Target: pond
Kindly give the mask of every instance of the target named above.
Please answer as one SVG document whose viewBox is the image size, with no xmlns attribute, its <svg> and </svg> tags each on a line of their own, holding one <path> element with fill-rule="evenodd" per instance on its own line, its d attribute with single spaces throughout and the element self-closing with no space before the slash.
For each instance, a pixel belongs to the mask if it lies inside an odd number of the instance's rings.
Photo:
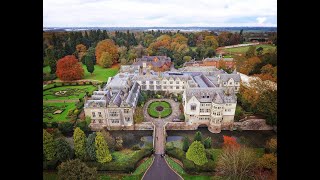
<svg viewBox="0 0 320 180">
<path fill-rule="evenodd" d="M 182 140 L 183 136 L 187 136 L 193 142 L 194 134 L 198 131 L 202 132 L 203 138 L 205 138 L 209 136 L 212 140 L 212 144 L 213 148 L 221 148 L 223 143 L 223 135 L 235 137 L 240 144 L 243 144 L 248 146 L 249 147 L 257 148 L 261 148 L 265 146 L 267 140 L 277 136 L 277 134 L 273 131 L 241 131 L 243 132 L 237 131 L 221 131 L 221 133 L 215 134 L 208 131 L 207 127 L 201 127 L 197 129 L 199 130 L 188 130 L 190 131 L 182 130 L 167 130 L 167 141 L 177 141 Z"/>
<path fill-rule="evenodd" d="M 121 130 L 115 130 L 113 131 L 109 131 L 109 132 L 114 138 L 117 137 L 122 137 L 123 141 L 123 147 L 126 148 L 130 148 L 134 145 L 138 144 L 141 148 L 142 147 L 146 144 L 144 143 L 151 143 L 152 145 L 152 139 L 153 131 L 145 130 L 139 130 L 135 131 L 129 130 L 131 131 Z"/>
</svg>

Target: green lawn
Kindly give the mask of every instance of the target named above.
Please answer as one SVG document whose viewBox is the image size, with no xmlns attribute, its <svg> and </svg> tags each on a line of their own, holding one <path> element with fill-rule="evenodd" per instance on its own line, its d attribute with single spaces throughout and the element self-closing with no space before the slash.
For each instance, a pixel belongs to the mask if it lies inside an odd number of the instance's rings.
<svg viewBox="0 0 320 180">
<path fill-rule="evenodd" d="M 178 174 L 183 175 L 181 174 L 186 174 L 186 173 L 181 166 L 170 158 L 171 157 L 165 156 L 167 162 L 171 168 L 175 170 Z"/>
<path fill-rule="evenodd" d="M 234 53 L 238 53 L 245 54 L 249 48 L 251 46 L 247 46 L 243 47 L 239 47 L 233 48 L 223 49 L 224 52 L 229 53 L 229 52 Z M 268 51 L 269 49 L 274 50 L 275 50 L 276 46 L 264 44 L 262 45 L 257 45 L 256 48 L 257 49 L 260 47 L 264 48 L 263 49 L 263 53 L 269 52 Z"/>
<path fill-rule="evenodd" d="M 75 99 L 79 99 L 84 97 L 86 92 L 92 93 L 93 91 L 97 89 L 95 86 L 89 85 L 83 85 L 81 86 L 66 86 L 58 87 L 50 89 L 43 91 L 43 100 L 60 99 L 60 100 Z M 62 91 L 66 91 L 67 92 L 62 92 Z"/>
<path fill-rule="evenodd" d="M 43 106 L 43 121 L 46 122 L 65 122 L 70 120 L 67 116 L 68 112 L 70 109 L 74 109 L 76 108 L 75 103 L 44 103 Z M 54 112 L 57 110 L 62 110 L 64 111 L 60 114 L 57 114 L 53 115 L 53 111 Z"/>
<path fill-rule="evenodd" d="M 175 141 L 168 142 L 167 141 L 166 146 L 170 147 L 174 147 L 182 149 L 183 147 L 183 142 L 179 140 Z"/>
<path fill-rule="evenodd" d="M 85 74 L 84 72 L 84 77 L 83 79 L 97 80 L 105 82 L 108 80 L 108 77 L 111 77 L 117 74 L 118 70 L 117 68 L 104 68 L 100 66 L 96 65 L 95 66 L 94 65 L 95 69 L 92 76 L 87 70 L 86 66 L 84 65 L 81 66 L 83 67 Z M 50 68 L 51 67 L 47 66 L 43 68 L 43 72 L 45 73 L 49 73 L 50 72 Z"/>
<path fill-rule="evenodd" d="M 127 149 L 126 150 L 118 151 L 116 151 L 112 153 L 113 161 L 123 162 L 127 163 L 127 162 L 133 155 L 139 151 L 140 150 L 135 151 Z"/>
<path fill-rule="evenodd" d="M 154 156 L 150 157 L 141 164 L 137 168 L 133 173 L 133 175 L 139 175 L 145 172 L 149 167 L 152 163 L 153 162 Z"/>
<path fill-rule="evenodd" d="M 159 111 L 158 111 L 155 109 L 159 106 L 162 106 L 164 108 L 160 113 L 161 118 L 163 118 L 169 116 L 172 112 L 172 111 L 171 107 L 169 103 L 164 101 L 158 101 L 151 103 L 148 108 L 148 112 L 150 116 L 157 118 L 159 117 Z"/>
</svg>

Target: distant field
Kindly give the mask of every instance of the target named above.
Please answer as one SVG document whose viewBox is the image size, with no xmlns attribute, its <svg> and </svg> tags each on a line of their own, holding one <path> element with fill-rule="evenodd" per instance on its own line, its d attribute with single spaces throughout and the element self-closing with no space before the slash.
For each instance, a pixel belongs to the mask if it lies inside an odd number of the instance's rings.
<svg viewBox="0 0 320 180">
<path fill-rule="evenodd" d="M 118 73 L 118 67 L 120 66 L 116 66 L 111 68 L 103 68 L 97 65 L 95 65 L 95 69 L 92 76 L 88 71 L 85 65 L 82 65 L 83 68 L 85 73 L 83 79 L 87 79 L 103 81 L 106 82 L 108 79 L 108 77 L 111 77 Z M 50 68 L 51 67 L 47 66 L 43 68 L 43 72 L 45 73 L 49 73 L 50 72 Z M 59 79 L 58 77 L 57 79 Z"/>
<path fill-rule="evenodd" d="M 86 92 L 92 93 L 95 89 L 96 91 L 96 87 L 91 85 L 85 85 L 81 86 L 66 86 L 58 87 L 50 89 L 43 91 L 43 100 L 47 100 L 56 99 L 60 100 L 75 99 L 79 99 L 84 97 Z"/>
<path fill-rule="evenodd" d="M 46 122 L 65 122 L 70 120 L 67 116 L 68 112 L 70 109 L 74 109 L 76 108 L 75 103 L 44 103 L 43 106 L 43 121 Z M 52 114 L 57 110 L 62 110 L 64 111 L 60 114 Z"/>
<path fill-rule="evenodd" d="M 223 49 L 221 50 L 225 52 L 226 53 L 230 53 L 228 52 L 234 53 L 238 53 L 245 54 L 249 48 L 251 46 L 247 46 L 243 47 L 239 47 L 233 48 Z M 257 45 L 256 48 L 257 50 L 260 47 L 264 48 L 263 49 L 263 53 L 269 52 L 268 51 L 269 49 L 274 50 L 275 50 L 276 46 L 270 45 Z"/>
</svg>

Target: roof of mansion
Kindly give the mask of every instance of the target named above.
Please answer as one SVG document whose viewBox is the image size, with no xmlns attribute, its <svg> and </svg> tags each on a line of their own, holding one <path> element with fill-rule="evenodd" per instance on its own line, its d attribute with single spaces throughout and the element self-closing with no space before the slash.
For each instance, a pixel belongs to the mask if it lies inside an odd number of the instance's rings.
<svg viewBox="0 0 320 180">
<path fill-rule="evenodd" d="M 186 100 L 189 101 L 193 96 L 200 102 L 206 103 L 213 102 L 217 104 L 226 103 L 235 103 L 237 99 L 236 95 L 234 93 L 230 92 L 225 92 L 227 91 L 223 88 L 217 87 L 212 87 L 208 88 L 190 88 L 186 89 Z"/>
</svg>

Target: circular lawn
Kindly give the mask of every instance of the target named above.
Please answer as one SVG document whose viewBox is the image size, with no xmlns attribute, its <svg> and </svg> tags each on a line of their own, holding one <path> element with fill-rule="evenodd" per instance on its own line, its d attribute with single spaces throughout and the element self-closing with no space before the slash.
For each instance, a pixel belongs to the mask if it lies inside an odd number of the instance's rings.
<svg viewBox="0 0 320 180">
<path fill-rule="evenodd" d="M 161 117 L 159 118 L 164 118 L 169 116 L 172 112 L 172 111 L 171 107 L 169 103 L 165 101 L 157 101 L 150 103 L 150 104 L 148 108 L 148 114 L 152 117 L 157 118 Z"/>
</svg>

